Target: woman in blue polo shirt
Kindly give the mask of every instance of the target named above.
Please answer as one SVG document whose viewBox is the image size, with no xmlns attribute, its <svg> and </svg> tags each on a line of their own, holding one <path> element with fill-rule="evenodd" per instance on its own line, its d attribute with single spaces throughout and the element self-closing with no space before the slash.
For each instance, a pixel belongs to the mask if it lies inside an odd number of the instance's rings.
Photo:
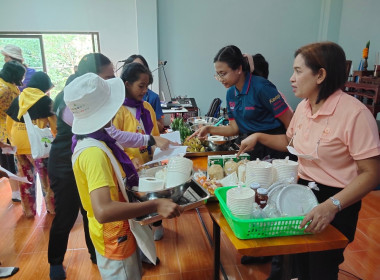
<svg viewBox="0 0 380 280">
<path fill-rule="evenodd" d="M 204 126 L 193 134 L 203 138 L 209 133 L 215 135 L 230 136 L 239 135 L 242 140 L 251 134 L 264 131 L 268 134 L 281 134 L 285 133 L 293 114 L 281 95 L 276 88 L 271 82 L 264 78 L 251 73 L 248 62 L 238 47 L 231 45 L 221 48 L 214 59 L 214 66 L 216 71 L 215 78 L 223 84 L 228 89 L 226 97 L 229 122 L 229 126 L 218 127 Z M 263 145 L 257 146 L 250 154 L 252 159 L 257 158 L 262 158 L 268 155 L 272 158 L 284 158 L 287 154 L 269 148 Z"/>
</svg>

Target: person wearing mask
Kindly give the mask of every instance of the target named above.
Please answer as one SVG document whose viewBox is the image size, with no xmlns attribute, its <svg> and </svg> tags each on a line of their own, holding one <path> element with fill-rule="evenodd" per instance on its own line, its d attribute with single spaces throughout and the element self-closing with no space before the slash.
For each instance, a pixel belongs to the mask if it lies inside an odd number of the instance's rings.
<svg viewBox="0 0 380 280">
<path fill-rule="evenodd" d="M 181 214 L 181 207 L 168 199 L 159 199 L 142 202 L 129 202 L 125 192 L 125 187 L 129 188 L 138 185 L 138 174 L 132 162 L 122 149 L 118 146 L 113 138 L 108 135 L 104 128 L 110 126 L 113 118 L 125 100 L 124 82 L 119 78 L 104 80 L 91 72 L 76 79 L 63 89 L 65 93 L 64 100 L 74 115 L 72 130 L 75 135 L 73 139 L 73 168 L 82 203 L 88 214 L 90 234 L 96 250 L 98 268 L 103 279 L 141 279 L 142 272 L 141 261 L 137 252 L 137 244 L 142 237 L 133 231 L 130 219 L 155 212 L 166 218 L 174 218 Z M 126 186 L 121 177 L 126 178 Z"/>
<path fill-rule="evenodd" d="M 0 72 L 0 142 L 4 145 L 9 143 L 9 136 L 7 132 L 6 125 L 6 111 L 9 107 L 12 102 L 20 93 L 18 86 L 22 85 L 22 80 L 24 76 L 26 70 L 22 64 L 16 61 L 9 61 L 4 64 L 3 68 Z M 14 155 L 12 154 L 6 154 L 0 149 L 0 164 L 1 166 L 14 174 L 17 173 Z M 12 192 L 12 202 L 20 202 L 21 200 L 19 189 L 19 185 L 17 181 L 9 180 L 11 186 Z M 12 148 L 10 146 L 6 146 L 9 148 Z M 6 148 L 5 146 L 0 148 Z"/>
<path fill-rule="evenodd" d="M 270 134 L 280 134 L 285 132 L 291 120 L 292 114 L 281 95 L 273 84 L 265 78 L 252 74 L 247 60 L 243 55 L 238 47 L 230 45 L 221 49 L 214 58 L 214 66 L 216 71 L 215 78 L 223 84 L 228 89 L 226 98 L 227 102 L 227 111 L 229 119 L 229 125 L 216 127 L 212 126 L 205 126 L 197 130 L 191 137 L 197 136 L 204 139 L 208 134 L 227 136 L 232 136 L 239 135 L 241 139 L 245 139 L 249 135 L 260 132 L 264 132 Z M 259 158 L 261 159 L 269 155 L 272 158 L 282 158 L 286 157 L 286 153 L 277 151 L 263 145 L 258 145 L 250 153 L 252 159 Z"/>
<path fill-rule="evenodd" d="M 31 121 L 40 128 L 50 127 L 52 134 L 56 134 L 56 115 L 51 111 L 52 101 L 45 93 L 49 91 L 53 86 L 52 82 L 47 74 L 43 72 L 36 72 L 28 83 L 28 87 L 24 89 L 18 97 L 14 99 L 6 112 L 7 116 L 6 122 L 8 134 L 12 145 L 17 147 L 16 157 L 19 177 L 26 177 L 31 184 L 25 183 L 20 183 L 21 201 L 24 213 L 27 218 L 33 218 L 36 214 L 36 176 L 39 175 L 47 212 L 51 214 L 55 214 L 54 199 L 53 191 L 51 190 L 47 172 L 47 166 L 48 158 L 43 158 L 33 159 L 29 139 L 24 121 L 24 114 L 29 113 Z"/>
<path fill-rule="evenodd" d="M 156 116 L 157 123 L 160 133 L 164 133 L 164 115 L 161 106 L 159 95 L 150 89 L 148 88 L 147 92 L 146 93 L 143 98 L 143 100 L 148 102 L 153 108 L 155 112 Z M 134 54 L 127 58 L 125 64 L 136 62 L 142 64 L 147 68 L 149 69 L 148 63 L 147 62 L 145 58 L 141 55 Z"/>
<path fill-rule="evenodd" d="M 293 66 L 294 72 L 290 79 L 295 96 L 303 99 L 299 104 L 285 134 L 277 135 L 271 135 L 264 133 L 256 133 L 242 141 L 238 155 L 254 148 L 257 142 L 277 150 L 288 151 L 298 156 L 298 169 L 299 183 L 305 185 L 312 181 L 317 183 L 319 191 L 313 191 L 318 200 L 319 205 L 313 208 L 305 217 L 300 225 L 302 229 L 308 224 L 305 232 L 318 233 L 322 231 L 330 224 L 344 234 L 351 243 L 354 239 L 358 217 L 361 206 L 361 199 L 380 183 L 380 142 L 376 122 L 370 111 L 359 101 L 341 90 L 347 78 L 345 53 L 340 46 L 332 42 L 320 42 L 303 46 L 296 51 Z M 338 279 L 339 266 L 344 260 L 344 248 L 326 251 L 297 254 L 291 256 L 295 265 L 294 277 L 300 279 Z M 281 275 L 280 270 L 277 275 Z"/>
<path fill-rule="evenodd" d="M 30 68 L 24 63 L 24 59 L 21 48 L 17 46 L 10 44 L 9 44 L 5 46 L 4 47 L 1 51 L 4 57 L 4 61 L 7 62 L 12 61 L 16 61 L 20 63 L 25 67 L 26 71 L 25 76 L 23 80 L 21 85 L 18 86 L 21 93 L 27 86 L 31 78 L 36 71 L 35 69 Z"/>
</svg>

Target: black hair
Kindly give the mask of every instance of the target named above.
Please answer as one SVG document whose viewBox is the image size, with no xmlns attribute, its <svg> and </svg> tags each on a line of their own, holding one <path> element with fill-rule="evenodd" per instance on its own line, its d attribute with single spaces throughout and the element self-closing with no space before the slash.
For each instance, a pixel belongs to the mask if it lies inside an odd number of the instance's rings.
<svg viewBox="0 0 380 280">
<path fill-rule="evenodd" d="M 89 53 L 82 57 L 77 67 L 78 68 L 76 72 L 68 77 L 65 83 L 65 87 L 69 84 L 76 78 L 88 73 L 94 73 L 98 75 L 101 73 L 105 66 L 107 66 L 112 63 L 111 62 L 109 58 L 104 55 L 100 53 Z"/>
<path fill-rule="evenodd" d="M 134 83 L 135 81 L 139 80 L 141 74 L 147 74 L 149 77 L 149 84 L 153 84 L 153 78 L 151 73 L 149 69 L 143 65 L 139 63 L 133 63 L 125 64 L 122 70 L 121 77 L 124 83 L 127 82 L 130 84 Z"/>
<path fill-rule="evenodd" d="M 225 62 L 232 70 L 236 70 L 241 66 L 242 66 L 242 70 L 246 73 L 250 71 L 249 65 L 247 60 L 243 55 L 240 49 L 237 47 L 233 45 L 229 45 L 220 49 L 214 58 L 214 63 L 217 62 Z"/>
<path fill-rule="evenodd" d="M 259 76 L 264 77 L 262 78 L 268 79 L 269 73 L 269 65 L 262 54 L 259 53 L 252 56 L 254 64 L 254 69 L 253 74 Z"/>
<path fill-rule="evenodd" d="M 346 62 L 346 58 L 344 50 L 337 44 L 332 42 L 320 42 L 306 45 L 298 49 L 295 53 L 294 57 L 301 55 L 305 61 L 305 65 L 311 69 L 314 75 L 318 73 L 321 69 L 325 69 L 326 73 L 326 77 L 320 86 L 318 97 L 316 101 L 317 105 L 321 100 L 325 100 L 337 90 L 343 87 L 347 79 Z"/>
<path fill-rule="evenodd" d="M 125 64 L 128 64 L 133 62 L 134 60 L 138 58 L 139 59 L 143 62 L 144 66 L 149 69 L 149 66 L 146 60 L 142 55 L 134 54 L 130 56 L 126 59 Z"/>
<path fill-rule="evenodd" d="M 3 66 L 2 70 L 0 72 L 0 78 L 1 78 L 6 82 L 14 84 L 21 87 L 24 76 L 24 75 L 26 71 L 25 67 L 20 63 L 16 61 L 12 60 L 13 61 L 6 62 Z"/>
<path fill-rule="evenodd" d="M 78 77 L 88 73 L 93 73 L 97 74 L 101 73 L 104 67 L 109 65 L 111 62 L 109 58 L 108 58 L 104 55 L 100 53 L 89 53 L 84 56 L 80 61 L 78 65 L 78 71 L 77 69 L 76 76 Z"/>
<path fill-rule="evenodd" d="M 49 76 L 45 73 L 41 71 L 40 71 L 33 74 L 28 84 L 27 83 L 27 87 L 40 89 L 42 91 L 45 93 L 50 89 L 54 86 L 53 85 Z"/>
</svg>

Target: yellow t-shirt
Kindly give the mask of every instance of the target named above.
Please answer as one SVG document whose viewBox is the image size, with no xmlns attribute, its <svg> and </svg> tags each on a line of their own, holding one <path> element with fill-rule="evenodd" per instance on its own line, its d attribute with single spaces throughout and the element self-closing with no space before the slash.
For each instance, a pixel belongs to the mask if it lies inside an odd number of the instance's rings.
<svg viewBox="0 0 380 280">
<path fill-rule="evenodd" d="M 115 260 L 119 260 L 127 258 L 135 252 L 136 248 L 136 241 L 130 229 L 128 221 L 119 221 L 101 224 L 95 219 L 90 196 L 91 191 L 95 190 L 102 187 L 108 187 L 111 195 L 111 199 L 115 201 L 125 201 L 117 185 L 117 179 L 110 160 L 104 151 L 97 147 L 89 147 L 80 154 L 74 164 L 73 169 L 78 189 L 83 206 L 87 213 L 89 224 L 90 235 L 95 248 L 104 257 Z M 124 177 L 124 173 L 122 169 L 121 170 Z"/>
<path fill-rule="evenodd" d="M 129 110 L 126 106 L 122 106 L 119 110 L 115 116 L 113 123 L 116 128 L 122 131 L 135 132 L 146 134 L 141 124 Z M 128 155 L 132 159 L 137 157 L 144 163 L 148 162 L 148 161 L 152 160 L 152 155 L 149 155 L 147 147 L 143 146 L 138 148 L 125 148 L 124 150 Z M 151 118 L 153 123 L 153 128 L 150 134 L 154 136 L 159 136 L 159 130 L 157 125 L 156 116 L 153 108 L 148 102 L 144 102 L 144 107 L 150 111 Z"/>
<path fill-rule="evenodd" d="M 0 77 L 0 141 L 6 143 L 9 136 L 7 132 L 6 123 L 6 118 L 7 116 L 5 112 L 6 112 L 13 100 L 15 98 L 20 94 L 19 90 L 16 85 L 11 84 L 6 82 L 2 79 Z"/>
</svg>

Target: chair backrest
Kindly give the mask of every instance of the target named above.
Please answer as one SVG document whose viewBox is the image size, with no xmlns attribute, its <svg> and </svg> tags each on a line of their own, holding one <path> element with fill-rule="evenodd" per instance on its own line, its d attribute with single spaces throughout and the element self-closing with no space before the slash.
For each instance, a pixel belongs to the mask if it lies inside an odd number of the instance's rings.
<svg viewBox="0 0 380 280">
<path fill-rule="evenodd" d="M 368 107 L 368 108 L 373 114 L 375 118 L 380 111 L 380 84 L 358 83 L 350 82 L 346 82 L 345 85 L 345 91 L 349 94 L 355 97 Z"/>
<path fill-rule="evenodd" d="M 207 113 L 205 116 L 209 117 L 213 117 L 218 118 L 220 115 L 220 108 L 222 101 L 220 98 L 214 98 Z"/>
</svg>

